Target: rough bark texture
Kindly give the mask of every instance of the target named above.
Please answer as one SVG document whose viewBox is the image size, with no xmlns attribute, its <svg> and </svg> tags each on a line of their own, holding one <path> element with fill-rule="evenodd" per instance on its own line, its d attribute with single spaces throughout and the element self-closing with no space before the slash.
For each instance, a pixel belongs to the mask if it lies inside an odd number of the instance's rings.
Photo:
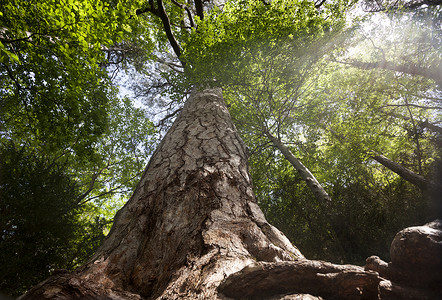
<svg viewBox="0 0 442 300">
<path fill-rule="evenodd" d="M 404 268 L 411 269 L 424 269 L 428 272 L 430 270 L 442 270 L 442 220 L 437 220 L 422 226 L 409 227 L 397 233 L 391 244 L 390 255 L 393 265 Z"/>
<path fill-rule="evenodd" d="M 298 259 L 304 257 L 281 232 L 267 222 L 256 202 L 252 189 L 251 179 L 248 170 L 246 150 L 232 123 L 220 90 L 206 90 L 192 95 L 150 161 L 143 176 L 132 197 L 116 215 L 115 222 L 105 242 L 89 262 L 72 273 L 58 274 L 30 291 L 23 299 L 74 298 L 131 299 L 217 299 L 217 286 L 226 277 L 255 261 L 265 261 L 269 262 Z"/>
<path fill-rule="evenodd" d="M 306 183 L 310 189 L 313 193 L 316 199 L 321 203 L 326 203 L 331 201 L 331 198 L 322 186 L 308 168 L 304 166 L 300 160 L 292 153 L 288 147 L 284 145 L 281 141 L 272 135 L 268 131 L 266 134 L 271 141 L 274 146 L 278 149 L 297 171 L 301 177 Z"/>
</svg>

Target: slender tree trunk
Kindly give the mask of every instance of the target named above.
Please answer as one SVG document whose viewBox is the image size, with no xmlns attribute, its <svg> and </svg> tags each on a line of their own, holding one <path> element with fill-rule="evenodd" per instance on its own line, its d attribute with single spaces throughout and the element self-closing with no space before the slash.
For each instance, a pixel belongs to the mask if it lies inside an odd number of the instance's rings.
<svg viewBox="0 0 442 300">
<path fill-rule="evenodd" d="M 436 184 L 426 179 L 422 176 L 408 169 L 386 157 L 368 148 L 367 152 L 371 154 L 370 156 L 375 160 L 407 181 L 424 191 L 431 190 L 439 190 Z M 329 128 L 329 131 L 342 142 L 347 139 L 333 130 Z"/>
<path fill-rule="evenodd" d="M 436 184 L 426 179 L 422 176 L 413 172 L 397 163 L 382 155 L 373 155 L 372 158 L 395 173 L 397 174 L 405 180 L 417 186 L 422 190 L 432 190 L 436 189 Z"/>
<path fill-rule="evenodd" d="M 292 165 L 298 172 L 301 177 L 307 184 L 313 193 L 316 199 L 321 203 L 326 203 L 331 201 L 331 198 L 322 186 L 308 168 L 304 166 L 300 160 L 292 153 L 288 147 L 283 144 L 280 140 L 268 132 L 266 134 L 276 148 L 281 151 L 284 156 Z"/>
<path fill-rule="evenodd" d="M 256 261 L 272 262 L 297 260 L 304 257 L 281 232 L 267 222 L 256 202 L 249 173 L 245 148 L 232 123 L 220 90 L 214 89 L 192 94 L 182 111 L 152 157 L 132 197 L 116 215 L 114 224 L 105 242 L 88 262 L 72 273 L 57 274 L 32 289 L 22 299 L 192 299 L 218 299 L 217 288 L 223 279 Z"/>
</svg>

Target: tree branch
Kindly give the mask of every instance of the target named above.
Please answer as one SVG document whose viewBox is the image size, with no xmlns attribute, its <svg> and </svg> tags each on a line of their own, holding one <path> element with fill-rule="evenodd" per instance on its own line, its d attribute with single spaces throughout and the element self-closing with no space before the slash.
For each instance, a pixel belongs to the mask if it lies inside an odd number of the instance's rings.
<svg viewBox="0 0 442 300">
<path fill-rule="evenodd" d="M 170 113 L 160 120 L 157 126 L 160 127 L 158 126 L 163 126 L 166 121 L 167 120 L 173 117 L 177 114 L 183 109 L 181 108 L 180 108 L 176 110 L 171 113 Z"/>
<path fill-rule="evenodd" d="M 149 0 L 149 6 L 146 7 L 142 9 L 137 9 L 136 11 L 136 15 L 140 15 L 145 13 L 148 12 L 149 12 L 159 17 L 160 17 L 158 9 L 155 8 L 154 2 L 153 0 Z"/>
<path fill-rule="evenodd" d="M 163 27 L 165 31 L 167 37 L 174 51 L 178 58 L 180 58 L 181 54 L 181 49 L 178 42 L 175 37 L 172 31 L 171 27 L 170 20 L 165 10 L 164 5 L 162 0 L 157 0 L 159 16 L 163 24 Z"/>
<path fill-rule="evenodd" d="M 430 130 L 431 132 L 438 133 L 442 134 L 442 127 L 440 127 L 431 123 L 427 120 L 423 120 L 425 121 L 421 121 L 417 124 L 423 128 L 426 128 Z M 410 117 L 404 116 L 403 115 L 392 112 L 385 111 L 381 109 L 380 111 L 386 115 L 401 119 L 406 121 L 410 120 Z"/>
<path fill-rule="evenodd" d="M 431 123 L 427 120 L 426 120 L 422 122 L 421 121 L 420 126 L 421 126 L 429 129 L 430 131 L 440 133 L 438 134 L 442 134 L 442 127 L 440 127 Z"/>
<path fill-rule="evenodd" d="M 201 20 L 205 19 L 204 18 L 203 3 L 201 0 L 194 0 L 196 12 L 196 14 L 200 19 Z"/>
<path fill-rule="evenodd" d="M 135 175 L 123 182 L 119 185 L 113 188 L 108 191 L 102 193 L 98 195 L 88 198 L 77 205 L 78 206 L 84 205 L 84 204 L 93 200 L 115 192 L 116 191 L 122 187 L 128 182 L 134 179 L 142 174 L 142 172 L 138 172 L 140 173 L 136 173 Z"/>
<path fill-rule="evenodd" d="M 437 67 L 435 68 L 423 68 L 419 66 L 410 64 L 404 65 L 406 64 L 400 65 L 396 64 L 392 62 L 384 60 L 385 61 L 372 62 L 350 61 L 335 61 L 343 64 L 350 65 L 362 69 L 384 69 L 398 72 L 413 75 L 423 76 L 423 77 L 434 80 L 438 84 L 442 85 L 442 74 Z"/>
<path fill-rule="evenodd" d="M 408 104 L 387 104 L 380 107 L 380 108 L 391 107 L 412 107 L 429 110 L 431 109 L 435 109 L 440 110 L 442 109 L 442 107 L 436 106 L 421 106 L 421 105 L 406 103 Z"/>
<path fill-rule="evenodd" d="M 405 180 L 416 186 L 422 190 L 437 190 L 437 185 L 431 181 L 424 178 L 423 176 L 419 175 L 386 157 L 380 154 L 379 155 L 376 151 L 369 149 L 364 150 L 369 154 L 370 157 L 378 162 L 390 170 L 398 175 Z M 344 136 L 336 132 L 333 129 L 329 128 L 328 129 L 332 134 L 334 136 L 341 142 L 349 140 Z"/>
<path fill-rule="evenodd" d="M 422 190 L 436 190 L 436 184 L 426 179 L 422 176 L 413 172 L 412 171 L 393 161 L 382 155 L 372 155 L 372 158 L 390 170 L 397 174 L 405 180 L 417 186 Z"/>
<path fill-rule="evenodd" d="M 165 33 L 172 48 L 179 59 L 181 55 L 181 49 L 178 42 L 175 37 L 172 31 L 171 24 L 169 17 L 165 9 L 164 4 L 162 0 L 156 0 L 158 8 L 156 8 L 154 4 L 154 0 L 149 0 L 149 4 L 146 8 L 136 10 L 136 15 L 140 15 L 144 13 L 149 12 L 160 18 L 162 22 Z M 182 62 L 183 66 L 185 64 Z"/>
<path fill-rule="evenodd" d="M 297 171 L 301 177 L 307 184 L 313 193 L 316 199 L 321 203 L 326 203 L 331 202 L 331 198 L 322 186 L 317 180 L 307 167 L 305 167 L 299 159 L 295 157 L 288 147 L 283 144 L 280 140 L 275 137 L 268 131 L 265 132 L 266 135 L 277 149 L 278 149 Z"/>
<path fill-rule="evenodd" d="M 189 8 L 185 5 L 177 2 L 178 1 L 172 0 L 171 1 L 172 3 L 181 8 L 185 10 L 187 13 L 189 19 L 190 25 L 192 28 L 196 28 L 192 14 L 192 13 Z"/>
<path fill-rule="evenodd" d="M 7 72 L 9 78 L 13 81 L 17 91 L 17 96 L 18 96 L 20 91 L 22 88 L 21 84 L 18 81 L 14 76 L 13 72 L 12 71 L 8 66 L 7 64 L 1 63 L 5 68 Z"/>
<path fill-rule="evenodd" d="M 435 6 L 442 4 L 442 0 L 422 0 L 400 1 L 396 1 L 394 4 L 386 6 L 382 0 L 365 0 L 365 4 L 363 10 L 367 12 L 378 12 L 390 10 L 396 10 L 400 9 L 402 10 L 406 9 L 411 10 L 419 8 L 425 5 L 430 7 Z"/>
<path fill-rule="evenodd" d="M 321 0 L 317 2 L 315 2 L 315 8 L 318 9 L 327 1 L 325 0 Z"/>
<path fill-rule="evenodd" d="M 77 206 L 80 206 L 84 204 L 86 202 L 80 202 L 89 195 L 93 189 L 96 181 L 101 174 L 103 170 L 103 169 L 97 173 L 93 174 L 91 181 L 87 190 L 82 194 L 78 197 L 76 202 L 78 203 Z"/>
</svg>

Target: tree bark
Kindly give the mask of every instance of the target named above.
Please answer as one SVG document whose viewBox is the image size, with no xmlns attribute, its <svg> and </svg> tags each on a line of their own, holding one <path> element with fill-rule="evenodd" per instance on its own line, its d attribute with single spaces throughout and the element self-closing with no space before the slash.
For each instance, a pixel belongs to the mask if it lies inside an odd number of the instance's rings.
<svg viewBox="0 0 442 300">
<path fill-rule="evenodd" d="M 132 197 L 116 215 L 114 224 L 105 242 L 91 259 L 72 273 L 57 274 L 33 288 L 22 299 L 219 299 L 217 288 L 223 279 L 256 261 L 272 262 L 297 260 L 304 257 L 281 232 L 267 222 L 256 202 L 249 173 L 245 148 L 232 122 L 219 89 L 192 93 L 178 117 L 152 157 Z"/>
<path fill-rule="evenodd" d="M 284 156 L 298 172 L 298 173 L 308 186 L 313 193 L 316 199 L 321 203 L 326 203 L 331 202 L 331 198 L 322 186 L 308 168 L 304 166 L 300 160 L 292 153 L 288 147 L 284 145 L 281 141 L 268 132 L 266 134 L 272 143 Z"/>
<path fill-rule="evenodd" d="M 440 271 L 442 267 L 442 220 L 436 220 L 422 226 L 417 226 L 406 228 L 397 233 L 391 244 L 390 251 L 391 262 L 388 263 L 383 261 L 377 256 L 372 256 L 366 259 L 365 270 L 371 270 L 379 273 L 383 280 L 379 285 L 380 295 L 382 299 L 442 299 L 442 274 Z"/>
</svg>

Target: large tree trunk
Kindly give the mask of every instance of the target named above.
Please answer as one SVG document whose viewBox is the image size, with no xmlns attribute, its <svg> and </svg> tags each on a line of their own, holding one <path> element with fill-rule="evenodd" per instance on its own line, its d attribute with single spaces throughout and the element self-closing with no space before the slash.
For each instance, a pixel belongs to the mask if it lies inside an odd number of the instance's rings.
<svg viewBox="0 0 442 300">
<path fill-rule="evenodd" d="M 21 299 L 70 299 L 74 298 L 113 299 L 218 299 L 217 288 L 223 279 L 255 261 L 271 262 L 296 260 L 304 257 L 281 232 L 267 222 L 257 204 L 252 189 L 245 148 L 232 122 L 219 89 L 214 89 L 192 94 L 180 114 L 152 157 L 132 197 L 116 215 L 114 224 L 105 242 L 89 261 L 72 273 L 57 274 L 32 289 Z"/>
</svg>

